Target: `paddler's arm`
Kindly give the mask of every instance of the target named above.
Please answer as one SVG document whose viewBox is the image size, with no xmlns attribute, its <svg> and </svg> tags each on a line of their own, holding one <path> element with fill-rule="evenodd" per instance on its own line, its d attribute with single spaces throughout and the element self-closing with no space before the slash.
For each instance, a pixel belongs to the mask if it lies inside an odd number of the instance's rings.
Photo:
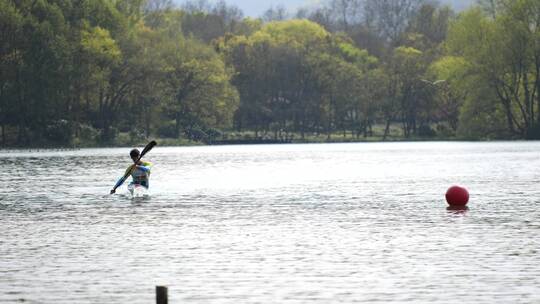
<svg viewBox="0 0 540 304">
<path fill-rule="evenodd" d="M 117 188 L 119 187 L 124 183 L 125 179 L 124 177 L 123 177 L 119 179 L 114 187 L 110 192 L 110 194 L 114 194 L 115 193 Z"/>
<path fill-rule="evenodd" d="M 124 176 L 119 179 L 112 190 L 111 189 L 110 194 L 114 194 L 115 193 L 117 188 L 121 186 L 125 181 L 133 169 L 134 167 L 134 165 L 130 165 L 132 166 L 129 166 L 124 175 Z"/>
</svg>

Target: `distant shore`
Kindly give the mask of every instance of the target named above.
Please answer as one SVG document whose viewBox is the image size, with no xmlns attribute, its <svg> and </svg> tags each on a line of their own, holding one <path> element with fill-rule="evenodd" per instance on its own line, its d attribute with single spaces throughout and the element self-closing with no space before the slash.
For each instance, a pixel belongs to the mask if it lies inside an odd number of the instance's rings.
<svg viewBox="0 0 540 304">
<path fill-rule="evenodd" d="M 83 142 L 78 142 L 68 145 L 49 143 L 43 143 L 39 145 L 14 145 L 0 146 L 0 151 L 13 150 L 74 150 L 86 148 L 109 148 L 120 147 L 143 146 L 150 140 L 156 140 L 159 146 L 166 147 L 210 146 L 227 145 L 252 145 L 275 144 L 313 144 L 336 143 L 362 143 L 405 142 L 426 142 L 459 141 L 481 142 L 492 141 L 503 141 L 526 140 L 515 138 L 488 138 L 478 139 L 451 137 L 411 137 L 407 138 L 399 136 L 390 136 L 385 139 L 381 136 L 357 137 L 349 135 L 344 137 L 342 134 L 333 134 L 329 137 L 326 135 L 299 137 L 301 136 L 292 136 L 279 138 L 263 137 L 257 137 L 244 134 L 240 136 L 228 136 L 211 140 L 203 141 L 197 141 L 181 138 L 181 139 L 153 137 L 129 141 L 122 140 L 109 143 Z"/>
</svg>

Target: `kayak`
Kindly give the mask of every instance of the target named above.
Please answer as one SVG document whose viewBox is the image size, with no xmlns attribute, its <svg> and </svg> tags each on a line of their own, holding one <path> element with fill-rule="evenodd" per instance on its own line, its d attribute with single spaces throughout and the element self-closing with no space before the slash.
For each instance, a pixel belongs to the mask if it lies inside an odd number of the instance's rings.
<svg viewBox="0 0 540 304">
<path fill-rule="evenodd" d="M 148 188 L 138 184 L 129 184 L 127 188 L 133 198 L 149 197 L 149 192 Z"/>
</svg>

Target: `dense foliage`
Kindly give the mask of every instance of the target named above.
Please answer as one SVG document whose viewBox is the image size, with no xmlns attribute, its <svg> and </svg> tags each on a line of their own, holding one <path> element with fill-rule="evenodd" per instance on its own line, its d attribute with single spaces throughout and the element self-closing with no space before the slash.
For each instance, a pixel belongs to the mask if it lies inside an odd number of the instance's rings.
<svg viewBox="0 0 540 304">
<path fill-rule="evenodd" d="M 241 10 L 224 2 L 190 1 L 176 8 L 170 0 L 0 0 L 0 125 L 2 146 L 134 143 L 150 136 L 208 142 L 224 138 L 232 132 L 251 132 L 255 138 L 306 140 L 314 136 L 327 139 L 336 134 L 357 139 L 376 136 L 386 140 L 397 129 L 401 138 L 540 138 L 540 0 L 490 0 L 459 14 L 425 0 L 330 0 L 320 7 L 300 10 L 292 17 L 282 8 L 271 8 L 260 19 L 244 18 Z"/>
</svg>

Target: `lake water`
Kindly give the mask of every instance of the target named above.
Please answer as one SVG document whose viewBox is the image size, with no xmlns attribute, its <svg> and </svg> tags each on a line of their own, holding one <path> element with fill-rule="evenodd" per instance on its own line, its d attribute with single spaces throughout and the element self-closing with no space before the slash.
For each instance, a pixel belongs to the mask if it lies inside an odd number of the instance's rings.
<svg viewBox="0 0 540 304">
<path fill-rule="evenodd" d="M 73 151 L 0 151 L 0 303 L 155 303 L 155 285 L 169 286 L 169 303 L 370 303 L 374 302 L 489 303 L 540 303 L 540 142 L 437 143 L 391 143 L 186 147 L 180 148 L 155 147 L 145 158 L 154 163 L 151 179 L 151 197 L 131 200 L 124 185 L 116 196 L 107 194 L 129 164 L 128 149 L 88 149 Z M 456 183 L 467 187 L 471 195 L 468 211 L 448 210 L 444 197 L 447 188 Z"/>
</svg>

